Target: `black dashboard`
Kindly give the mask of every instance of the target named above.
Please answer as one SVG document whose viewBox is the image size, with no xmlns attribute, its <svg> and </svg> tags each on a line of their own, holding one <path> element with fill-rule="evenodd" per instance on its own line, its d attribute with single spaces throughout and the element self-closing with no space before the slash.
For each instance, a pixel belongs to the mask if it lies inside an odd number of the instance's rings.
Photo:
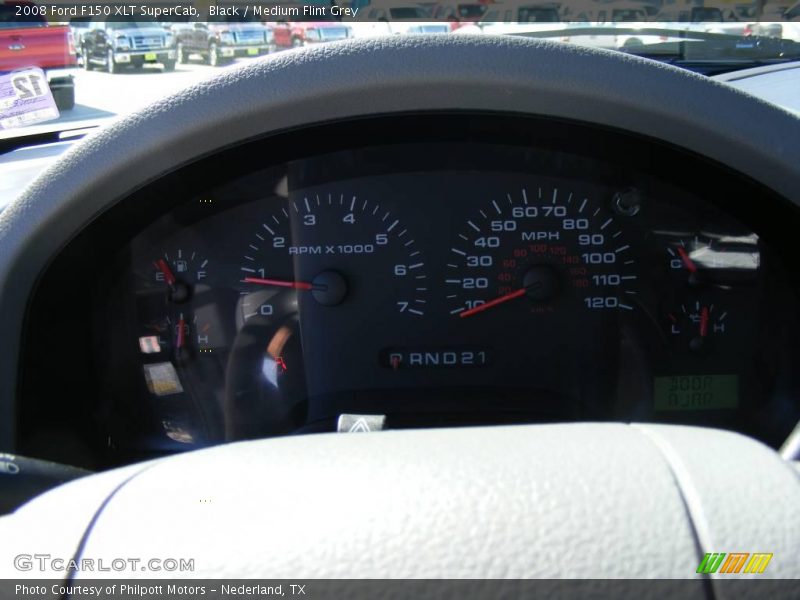
<svg viewBox="0 0 800 600">
<path fill-rule="evenodd" d="M 571 121 L 494 114 L 436 113 L 356 120 L 290 131 L 221 150 L 146 184 L 99 216 L 63 249 L 41 278 L 26 319 L 19 430 L 24 453 L 43 455 L 43 439 L 63 439 L 61 461 L 99 466 L 234 440 L 335 429 L 342 415 L 383 415 L 389 428 L 498 423 L 614 420 L 698 424 L 741 431 L 777 447 L 800 419 L 797 336 L 798 270 L 790 260 L 800 215 L 787 201 L 728 168 L 654 140 Z"/>
</svg>

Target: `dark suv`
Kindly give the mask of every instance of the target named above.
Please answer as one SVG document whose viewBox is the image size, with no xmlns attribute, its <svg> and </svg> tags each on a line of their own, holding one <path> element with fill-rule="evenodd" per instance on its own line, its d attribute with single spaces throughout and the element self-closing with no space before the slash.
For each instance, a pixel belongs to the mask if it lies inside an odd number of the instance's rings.
<svg viewBox="0 0 800 600">
<path fill-rule="evenodd" d="M 122 67 L 129 66 L 140 68 L 146 63 L 160 63 L 165 71 L 174 71 L 176 60 L 174 35 L 158 23 L 127 20 L 119 20 L 119 17 L 112 17 L 106 20 L 93 21 L 81 39 L 81 52 L 84 69 L 90 70 L 97 66 L 104 66 L 109 73 L 117 73 Z"/>
<path fill-rule="evenodd" d="M 223 17 L 217 17 L 217 21 L 174 24 L 172 28 L 176 41 L 176 55 L 179 62 L 187 62 L 192 54 L 198 54 L 212 66 L 220 65 L 242 56 L 256 56 L 274 51 L 273 31 L 258 21 L 225 22 Z"/>
</svg>

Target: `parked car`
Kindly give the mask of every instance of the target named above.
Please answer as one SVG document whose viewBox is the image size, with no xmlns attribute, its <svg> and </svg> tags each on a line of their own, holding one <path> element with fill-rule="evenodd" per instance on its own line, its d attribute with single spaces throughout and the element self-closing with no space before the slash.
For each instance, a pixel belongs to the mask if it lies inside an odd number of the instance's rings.
<svg viewBox="0 0 800 600">
<path fill-rule="evenodd" d="M 499 2 L 491 4 L 480 20 L 480 24 L 504 22 L 508 24 L 517 23 L 556 23 L 561 22 L 558 3 L 544 3 L 528 0 L 513 0 L 508 2 Z"/>
<path fill-rule="evenodd" d="M 68 110 L 73 108 L 75 101 L 75 89 L 74 80 L 71 75 L 64 73 L 63 69 L 77 66 L 76 49 L 70 28 L 66 26 L 51 26 L 37 10 L 31 10 L 27 16 L 18 16 L 17 5 L 36 8 L 35 4 L 28 2 L 16 2 L 12 4 L 0 4 L 0 72 L 32 67 L 39 67 L 45 71 L 50 89 L 59 110 Z"/>
<path fill-rule="evenodd" d="M 790 21 L 800 21 L 800 2 L 796 2 L 785 10 L 783 16 L 785 20 Z"/>
<path fill-rule="evenodd" d="M 173 71 L 176 63 L 176 54 L 173 34 L 157 23 L 131 19 L 123 20 L 119 17 L 111 16 L 102 20 L 92 21 L 88 31 L 82 36 L 81 51 L 83 65 L 86 70 L 91 70 L 96 66 L 103 66 L 110 73 L 117 73 L 124 67 L 140 68 L 145 64 L 161 64 L 164 71 Z"/>
<path fill-rule="evenodd" d="M 448 21 L 451 29 L 456 29 L 465 25 L 476 22 L 481 19 L 486 12 L 488 7 L 485 2 L 471 1 L 473 2 L 458 2 L 452 3 L 444 2 L 435 6 L 433 13 L 433 17 L 438 21 Z"/>
<path fill-rule="evenodd" d="M 405 32 L 407 35 L 418 34 L 435 34 L 448 33 L 452 30 L 450 24 L 446 23 L 421 23 L 413 25 Z"/>
<path fill-rule="evenodd" d="M 654 26 L 647 18 L 647 12 L 641 2 L 629 2 L 621 1 L 610 3 L 606 6 L 601 6 L 597 10 L 581 13 L 575 20 L 582 23 L 577 32 L 564 37 L 563 41 L 591 47 L 611 49 L 617 49 L 624 46 L 626 42 L 626 36 L 619 36 L 612 33 L 608 33 L 608 29 L 613 29 L 619 24 L 624 24 L 625 29 L 640 27 L 644 28 Z M 586 30 L 597 29 L 598 33 L 594 34 Z"/>
<path fill-rule="evenodd" d="M 221 65 L 241 56 L 257 56 L 271 52 L 275 49 L 272 30 L 259 21 L 227 21 L 225 17 L 217 17 L 217 20 L 172 26 L 172 31 L 175 35 L 177 62 L 186 63 L 192 54 L 199 55 L 212 66 Z"/>
<path fill-rule="evenodd" d="M 274 46 L 278 49 L 283 49 L 340 40 L 353 37 L 353 31 L 351 27 L 336 20 L 324 21 L 316 20 L 320 17 L 314 17 L 315 20 L 307 21 L 295 21 L 291 22 L 281 21 L 268 23 L 272 30 Z"/>
<path fill-rule="evenodd" d="M 774 22 L 761 22 L 759 23 L 751 23 L 748 27 L 752 35 L 756 36 L 778 38 L 785 40 L 790 40 L 800 44 L 800 22 L 784 22 L 780 23 Z"/>
<path fill-rule="evenodd" d="M 696 7 L 686 8 L 675 11 L 663 11 L 658 14 L 655 20 L 660 23 L 670 24 L 675 23 L 720 23 L 725 21 L 724 16 L 721 10 L 717 7 Z"/>
<path fill-rule="evenodd" d="M 432 15 L 432 8 L 427 5 L 407 0 L 377 0 L 363 9 L 366 13 L 365 20 L 361 20 L 361 13 L 359 13 L 359 22 L 352 24 L 357 38 L 379 35 L 406 33 L 412 27 L 421 23 L 430 22 Z"/>
<path fill-rule="evenodd" d="M 682 38 L 659 35 L 648 35 L 647 30 L 652 28 L 667 29 L 682 32 L 703 32 L 726 33 L 733 35 L 744 35 L 745 25 L 738 23 L 724 23 L 722 10 L 715 7 L 692 7 L 674 11 L 663 11 L 656 17 L 655 22 L 626 24 L 627 26 L 640 28 L 641 33 L 629 34 L 617 36 L 615 44 L 617 48 L 628 48 L 646 45 L 663 44 L 667 42 L 679 44 Z"/>
<path fill-rule="evenodd" d="M 469 25 L 459 28 L 457 33 L 517 34 L 563 29 L 565 26 L 561 21 L 559 14 L 559 7 L 557 3 L 537 3 L 530 0 L 509 0 L 511 1 L 492 3 L 478 22 L 473 25 Z"/>
<path fill-rule="evenodd" d="M 69 26 L 73 36 L 74 43 L 76 48 L 80 48 L 82 43 L 83 34 L 89 30 L 91 20 L 91 17 L 75 17 L 69 20 Z M 82 62 L 82 58 L 79 53 L 78 58 L 79 65 Z"/>
</svg>

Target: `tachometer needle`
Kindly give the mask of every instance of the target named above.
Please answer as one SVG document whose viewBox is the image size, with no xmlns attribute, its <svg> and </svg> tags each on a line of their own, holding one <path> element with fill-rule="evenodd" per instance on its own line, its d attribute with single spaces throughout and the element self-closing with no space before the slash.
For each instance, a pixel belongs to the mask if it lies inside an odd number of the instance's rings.
<svg viewBox="0 0 800 600">
<path fill-rule="evenodd" d="M 283 287 L 301 290 L 311 290 L 315 287 L 310 283 L 293 281 L 269 279 L 250 277 L 246 277 L 243 281 L 247 283 L 253 283 L 268 286 Z"/>
<path fill-rule="evenodd" d="M 684 247 L 678 247 L 677 251 L 683 263 L 687 270 L 691 273 L 696 273 L 698 269 L 696 265 L 692 260 L 686 251 Z"/>
<path fill-rule="evenodd" d="M 484 311 L 498 305 L 525 295 L 527 291 L 525 288 L 522 288 L 489 301 L 483 304 L 477 305 L 470 309 L 458 313 L 461 318 L 465 318 Z"/>
<path fill-rule="evenodd" d="M 159 259 L 152 264 L 162 273 L 167 283 L 171 287 L 175 287 L 176 279 L 169 266 L 167 262 L 163 259 Z"/>
</svg>

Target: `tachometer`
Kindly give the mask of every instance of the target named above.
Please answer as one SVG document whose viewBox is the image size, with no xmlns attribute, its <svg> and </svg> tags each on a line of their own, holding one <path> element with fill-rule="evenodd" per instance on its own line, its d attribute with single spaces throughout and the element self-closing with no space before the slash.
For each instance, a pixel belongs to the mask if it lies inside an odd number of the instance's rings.
<svg viewBox="0 0 800 600">
<path fill-rule="evenodd" d="M 376 357 L 379 351 L 369 346 L 373 336 L 390 322 L 396 324 L 425 315 L 428 287 L 425 259 L 409 229 L 379 200 L 322 188 L 298 191 L 261 218 L 249 240 L 240 267 L 240 298 L 237 325 L 239 330 L 227 376 L 226 414 L 233 415 L 226 427 L 230 438 L 287 432 L 303 422 L 306 396 L 316 391 L 315 385 L 330 373 L 344 373 L 365 361 L 364 352 Z"/>
<path fill-rule="evenodd" d="M 632 216 L 616 213 L 590 198 L 560 189 L 523 188 L 517 193 L 490 200 L 465 222 L 450 248 L 446 279 L 449 314 L 463 318 L 472 317 L 496 307 L 520 312 L 547 313 L 566 303 L 577 303 L 589 310 L 633 310 L 636 275 L 634 254 L 625 238 L 621 219 Z"/>
<path fill-rule="evenodd" d="M 286 305 L 286 292 L 307 296 L 320 305 L 330 307 L 346 304 L 361 303 L 371 311 L 382 309 L 411 316 L 423 316 L 425 311 L 428 286 L 424 259 L 413 237 L 399 219 L 375 201 L 341 193 L 298 194 L 286 204 L 265 218 L 249 241 L 240 267 L 244 286 L 241 315 L 244 321 L 255 316 L 267 317 L 293 309 Z"/>
</svg>

